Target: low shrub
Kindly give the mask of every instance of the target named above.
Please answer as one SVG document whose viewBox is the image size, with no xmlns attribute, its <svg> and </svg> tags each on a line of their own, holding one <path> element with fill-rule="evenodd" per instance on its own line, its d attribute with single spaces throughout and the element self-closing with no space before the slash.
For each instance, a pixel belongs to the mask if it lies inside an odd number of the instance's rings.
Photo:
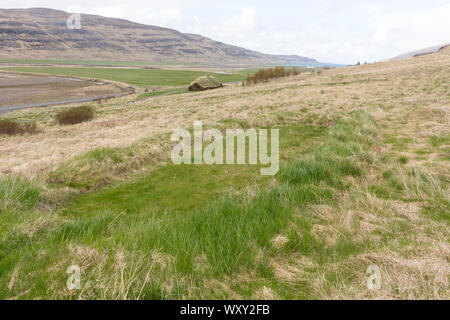
<svg viewBox="0 0 450 320">
<path fill-rule="evenodd" d="M 248 75 L 247 77 L 246 84 L 257 84 L 263 82 L 268 82 L 270 79 L 286 77 L 300 74 L 300 71 L 295 67 L 291 69 L 288 69 L 284 67 L 280 66 L 278 67 L 266 69 L 262 69 L 257 72 L 253 75 Z"/>
<path fill-rule="evenodd" d="M 0 120 L 0 135 L 19 135 L 27 133 L 32 134 L 37 133 L 38 131 L 37 125 L 34 123 L 21 123 L 14 121 L 6 119 L 2 120 Z"/>
<path fill-rule="evenodd" d="M 56 114 L 55 118 L 58 123 L 62 125 L 76 124 L 92 120 L 94 116 L 95 112 L 94 108 L 90 106 L 78 106 L 80 107 L 75 107 L 61 111 Z"/>
</svg>

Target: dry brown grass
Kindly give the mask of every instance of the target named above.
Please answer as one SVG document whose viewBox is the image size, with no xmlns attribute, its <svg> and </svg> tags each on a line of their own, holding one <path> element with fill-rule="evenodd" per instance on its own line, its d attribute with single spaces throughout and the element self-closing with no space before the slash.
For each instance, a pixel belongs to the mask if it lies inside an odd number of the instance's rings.
<svg viewBox="0 0 450 320">
<path fill-rule="evenodd" d="M 331 111 L 364 108 L 378 118 L 394 117 L 400 119 L 413 114 L 419 108 L 436 108 L 447 114 L 443 119 L 448 119 L 448 96 L 444 94 L 425 93 L 419 89 L 438 78 L 445 79 L 449 72 L 450 55 L 447 50 L 434 55 L 405 60 L 338 69 L 327 70 L 319 75 L 308 73 L 260 86 L 245 88 L 238 86 L 225 88 L 221 91 L 161 97 L 140 103 L 128 105 L 129 97 L 120 98 L 109 102 L 101 109 L 102 115 L 93 121 L 66 128 L 59 128 L 51 125 L 49 114 L 58 111 L 58 107 L 15 112 L 5 117 L 34 118 L 44 119 L 38 123 L 44 128 L 43 133 L 30 137 L 0 138 L 0 153 L 4 156 L 0 165 L 0 172 L 24 173 L 31 176 L 42 170 L 53 167 L 64 160 L 97 147 L 122 147 L 130 145 L 137 140 L 161 133 L 168 133 L 177 128 L 191 125 L 193 121 L 199 119 L 212 124 L 217 120 L 228 118 L 230 114 L 239 119 L 248 119 L 251 125 L 276 124 L 278 115 L 303 110 L 305 114 L 326 114 Z M 419 117 L 409 126 L 405 126 L 399 129 L 421 131 L 413 125 L 424 126 L 429 129 L 432 124 L 419 122 Z M 439 131 L 446 130 L 445 123 L 441 123 Z"/>
</svg>

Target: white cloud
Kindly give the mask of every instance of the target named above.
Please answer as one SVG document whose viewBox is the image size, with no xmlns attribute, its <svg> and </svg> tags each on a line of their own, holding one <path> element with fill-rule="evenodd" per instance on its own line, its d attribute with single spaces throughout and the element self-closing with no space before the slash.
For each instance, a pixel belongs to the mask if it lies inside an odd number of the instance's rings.
<svg viewBox="0 0 450 320">
<path fill-rule="evenodd" d="M 96 14 L 109 17 L 115 17 L 142 23 L 166 27 L 169 27 L 181 20 L 181 10 L 175 7 L 167 7 L 162 2 L 154 3 L 149 7 L 148 5 L 136 3 L 132 4 L 121 1 L 113 0 L 107 7 L 100 1 L 82 1 L 75 4 L 67 5 L 64 10 L 71 12 Z"/>
<path fill-rule="evenodd" d="M 222 30 L 226 30 L 227 32 L 237 34 L 241 33 L 241 34 L 253 32 L 255 28 L 256 22 L 256 9 L 252 7 L 243 8 L 239 14 L 231 17 L 230 19 L 220 24 L 219 26 Z"/>
<path fill-rule="evenodd" d="M 172 23 L 175 23 L 176 21 L 180 21 L 181 17 L 181 11 L 175 8 L 162 8 L 164 9 L 153 11 L 145 16 L 145 21 L 148 21 L 149 24 L 157 25 L 162 26 L 168 26 Z"/>
<path fill-rule="evenodd" d="M 426 10 L 416 11 L 409 10 L 394 12 L 389 12 L 382 14 L 377 14 L 372 23 L 374 31 L 370 40 L 373 44 L 379 44 L 385 46 L 391 46 L 397 50 L 410 50 L 421 49 L 416 45 L 419 41 L 423 47 L 440 44 L 450 40 L 450 4 L 447 4 Z"/>
</svg>

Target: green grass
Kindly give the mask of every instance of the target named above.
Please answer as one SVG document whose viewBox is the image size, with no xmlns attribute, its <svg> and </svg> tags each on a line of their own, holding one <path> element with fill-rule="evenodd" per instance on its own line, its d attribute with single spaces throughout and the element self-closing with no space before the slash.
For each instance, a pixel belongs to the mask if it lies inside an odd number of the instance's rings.
<svg viewBox="0 0 450 320">
<path fill-rule="evenodd" d="M 163 135 L 150 139 L 145 139 L 125 148 L 101 148 L 95 149 L 85 154 L 79 155 L 63 163 L 50 174 L 48 180 L 51 184 L 67 186 L 73 188 L 90 190 L 95 189 L 100 185 L 105 185 L 118 178 L 122 178 L 127 171 L 151 164 L 161 158 L 161 154 L 150 154 L 146 151 L 150 145 L 162 140 L 169 140 L 167 136 Z M 285 125 L 280 128 L 280 158 L 282 162 L 294 159 L 297 155 L 306 153 L 309 151 L 313 142 L 318 140 L 326 134 L 326 128 L 309 125 Z M 218 121 L 228 128 L 235 126 L 247 128 L 249 123 L 237 119 L 229 118 Z M 255 166 L 250 166 L 248 173 L 255 174 Z M 223 170 L 221 168 L 220 172 L 229 172 L 229 169 Z M 163 153 L 169 154 L 170 150 L 164 150 Z"/>
<path fill-rule="evenodd" d="M 118 212 L 137 213 L 153 208 L 159 210 L 172 210 L 182 212 L 190 210 L 205 204 L 209 200 L 216 198 L 228 191 L 233 192 L 238 191 L 247 186 L 262 182 L 267 179 L 259 175 L 259 167 L 242 165 L 237 166 L 217 165 L 208 166 L 198 165 L 168 165 L 152 171 L 148 176 L 132 181 L 117 184 L 98 192 L 83 195 L 66 210 L 80 214 L 95 214 L 108 208 Z"/>
<path fill-rule="evenodd" d="M 35 207 L 41 193 L 39 187 L 35 185 L 26 179 L 21 177 L 11 177 L 0 180 L 0 210 L 9 210 L 13 209 L 17 210 L 24 209 L 30 209 Z"/>
<path fill-rule="evenodd" d="M 163 284 L 175 274 L 181 274 L 190 279 L 188 285 L 198 285 L 206 278 L 218 278 L 235 273 L 242 267 L 259 269 L 258 273 L 270 279 L 273 272 L 270 266 L 259 261 L 258 254 L 259 250 L 275 253 L 271 240 L 277 234 L 284 233 L 289 226 L 289 240 L 286 251 L 312 255 L 321 261 L 327 254 L 329 259 L 341 253 L 349 256 L 361 248 L 347 239 L 330 248 L 311 233 L 312 217 L 296 217 L 294 212 L 311 204 L 332 203 L 334 196 L 333 184 L 323 185 L 316 183 L 326 179 L 307 169 L 326 165 L 336 179 L 349 174 L 357 176 L 361 173 L 346 163 L 336 152 L 320 144 L 312 150 L 315 155 L 327 156 L 336 161 L 310 163 L 305 168 L 304 178 L 298 180 L 299 161 L 289 162 L 304 152 L 310 152 L 311 143 L 316 139 L 323 139 L 325 134 L 325 144 L 345 132 L 351 135 L 355 123 L 341 123 L 336 130 L 329 131 L 309 125 L 292 125 L 281 128 L 281 150 L 291 149 L 284 154 L 286 165 L 274 187 L 268 187 L 272 178 L 260 176 L 258 166 L 185 166 L 166 165 L 143 176 L 112 184 L 108 187 L 89 194 L 82 195 L 58 213 L 65 219 L 49 232 L 50 223 L 44 224 L 43 230 L 34 236 L 32 245 L 23 234 L 17 231 L 7 232 L 0 247 L 0 269 L 10 274 L 15 260 L 27 261 L 47 247 L 36 263 L 43 272 L 35 273 L 33 264 L 25 264 L 21 271 L 30 274 L 27 280 L 35 285 L 24 297 L 49 296 L 45 292 L 46 282 L 50 281 L 56 285 L 64 286 L 65 276 L 63 272 L 52 276 L 50 270 L 56 259 L 65 259 L 69 247 L 80 246 L 97 248 L 105 253 L 120 250 L 133 256 L 138 254 L 148 260 L 150 252 L 159 252 L 173 260 L 170 268 L 156 276 L 156 282 L 142 293 L 141 298 L 164 298 Z M 124 161 L 123 153 L 107 149 L 90 151 L 88 158 L 98 162 L 120 163 Z M 83 271 L 85 279 L 103 278 L 106 273 L 114 277 L 114 261 L 110 261 L 99 276 L 94 266 Z M 146 265 L 139 265 L 137 271 L 138 276 L 145 275 Z M 97 297 L 116 297 L 110 292 L 97 292 Z M 8 293 L 0 289 L 0 296 L 8 296 L 21 290 L 17 288 Z M 254 186 L 258 190 L 253 196 L 243 191 Z M 178 289 L 181 295 L 187 289 L 181 285 Z M 130 297 L 136 297 L 138 289 L 134 288 Z M 361 140 L 361 137 L 346 137 L 350 140 Z"/>
<path fill-rule="evenodd" d="M 143 226 L 146 237 L 144 241 L 151 248 L 157 248 L 156 244 L 165 251 L 177 257 L 177 270 L 186 274 L 192 272 L 194 266 L 193 261 L 196 256 L 203 255 L 207 257 L 212 272 L 217 275 L 230 274 L 237 270 L 238 266 L 243 264 L 251 266 L 255 260 L 256 254 L 255 246 L 268 246 L 270 239 L 276 232 L 280 232 L 290 220 L 289 204 L 283 196 L 282 190 L 275 190 L 268 192 L 262 192 L 246 206 L 243 201 L 235 197 L 225 197 L 218 201 L 195 211 L 168 221 L 168 226 L 158 223 L 151 222 Z"/>
<path fill-rule="evenodd" d="M 259 166 L 239 165 L 234 166 L 224 165 L 201 166 L 189 165 L 167 165 L 152 171 L 148 176 L 141 177 L 136 181 L 130 181 L 123 183 L 118 183 L 101 191 L 83 195 L 66 210 L 79 214 L 101 212 L 105 207 L 119 212 L 140 212 L 150 207 L 160 210 L 168 209 L 178 211 L 187 211 L 204 204 L 208 201 L 219 197 L 225 192 L 235 192 L 243 189 L 248 186 L 257 185 L 267 182 L 268 178 L 259 174 Z M 317 127 L 301 125 L 281 127 L 281 148 L 288 159 L 288 155 L 301 150 L 301 141 L 306 139 L 310 141 L 315 138 L 321 138 L 326 131 Z M 100 148 L 92 151 L 79 159 L 82 163 L 74 168 L 84 167 L 93 161 L 104 166 L 109 163 L 121 164 L 127 156 L 135 157 L 133 152 L 129 154 L 125 150 Z M 90 178 L 86 182 L 68 183 L 73 187 L 92 187 L 97 180 Z M 63 165 L 54 176 L 54 179 L 64 181 L 65 172 Z M 72 176 L 79 177 L 79 173 L 73 171 Z"/>
<path fill-rule="evenodd" d="M 5 67 L 4 70 L 9 70 L 21 72 L 32 72 L 48 74 L 74 76 L 93 78 L 122 82 L 141 87 L 162 86 L 183 86 L 188 85 L 197 78 L 206 74 L 214 76 L 221 82 L 231 82 L 243 80 L 245 76 L 238 74 L 232 74 L 228 75 L 204 72 L 192 71 L 169 70 L 151 69 L 127 69 L 105 68 L 52 67 Z"/>
<path fill-rule="evenodd" d="M 450 133 L 449 135 L 441 136 L 430 136 L 429 141 L 430 139 L 430 143 L 433 147 L 437 147 L 437 148 L 444 145 L 449 145 L 450 143 Z"/>
<path fill-rule="evenodd" d="M 304 184 L 319 183 L 322 181 L 326 181 L 329 185 L 334 185 L 338 184 L 339 180 L 343 176 L 360 176 L 362 173 L 360 168 L 359 168 L 348 160 L 336 160 L 331 158 L 325 159 L 317 158 L 313 160 L 296 160 L 282 172 L 281 179 L 290 183 L 297 184 Z"/>
<path fill-rule="evenodd" d="M 247 120 L 231 118 L 228 118 L 220 120 L 219 119 L 218 123 L 222 124 L 228 128 L 234 127 L 236 126 L 245 130 L 250 128 L 250 125 Z"/>
<path fill-rule="evenodd" d="M 144 171 L 125 177 L 91 193 L 80 195 L 53 214 L 39 209 L 39 203 L 45 203 L 43 196 L 33 183 L 22 180 L 0 180 L 0 197 L 8 200 L 9 205 L 0 209 L 0 222 L 5 228 L 0 229 L 0 297 L 77 299 L 79 293 L 65 291 L 66 267 L 73 264 L 83 265 L 82 281 L 84 298 L 140 299 L 209 298 L 229 298 L 227 290 L 207 287 L 213 283 L 223 281 L 244 297 L 251 297 L 254 292 L 263 286 L 275 289 L 282 299 L 317 298 L 309 274 L 323 278 L 329 286 L 347 285 L 352 279 L 350 270 L 337 271 L 333 267 L 351 257 L 382 247 L 399 232 L 406 235 L 410 224 L 396 220 L 386 234 L 392 231 L 392 238 L 382 237 L 383 241 L 370 241 L 358 232 L 359 218 L 353 217 L 346 229 L 330 228 L 330 216 L 322 216 L 311 209 L 311 205 L 324 205 L 331 210 L 339 208 L 338 202 L 344 198 L 345 206 L 361 200 L 361 182 L 383 162 L 371 153 L 379 142 L 376 122 L 363 111 L 338 115 L 334 126 L 324 127 L 307 124 L 291 124 L 280 127 L 282 169 L 276 177 L 262 177 L 257 166 L 197 165 L 180 165 L 164 164 L 150 171 Z M 369 186 L 367 190 L 382 199 L 409 198 L 423 192 L 433 195 L 446 190 L 446 179 L 411 169 L 398 162 L 391 159 L 397 166 L 380 174 L 378 185 Z M 72 176 L 89 175 L 82 169 L 92 164 L 112 168 L 140 155 L 137 149 L 101 148 L 75 158 L 61 166 L 69 166 Z M 301 257 L 313 263 L 313 267 L 304 267 L 301 279 L 293 282 L 278 278 L 271 262 L 291 256 Z M 438 221 L 446 221 L 449 203 L 443 195 L 427 202 L 422 214 Z M 336 241 L 328 241 L 328 234 L 320 234 L 321 227 L 336 231 Z M 237 118 L 227 118 L 223 124 L 245 127 Z M 272 240 L 279 235 L 285 236 L 287 242 L 279 247 Z M 250 274 L 246 282 L 234 281 L 235 275 Z M 10 286 L 15 270 L 21 274 L 20 280 Z M 355 266 L 343 264 L 343 268 Z"/>
<path fill-rule="evenodd" d="M 161 91 L 153 91 L 144 93 L 139 95 L 136 99 L 137 101 L 142 100 L 147 98 L 156 96 L 165 94 L 172 91 L 173 90 L 165 90 Z"/>
</svg>

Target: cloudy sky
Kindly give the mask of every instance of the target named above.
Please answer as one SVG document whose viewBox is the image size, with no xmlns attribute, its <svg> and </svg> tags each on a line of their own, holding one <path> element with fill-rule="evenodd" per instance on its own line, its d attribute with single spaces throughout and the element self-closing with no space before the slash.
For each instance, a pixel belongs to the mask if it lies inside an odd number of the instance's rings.
<svg viewBox="0 0 450 320">
<path fill-rule="evenodd" d="M 440 44 L 450 42 L 450 0 L 379 0 L 375 1 L 361 0 L 213 0 L 206 1 L 188 0 L 80 0 L 75 1 L 59 0 L 34 1 L 30 0 L 0 0 L 0 8 L 9 8 L 49 7 L 75 13 L 88 13 L 121 18 L 143 23 L 173 28 L 183 32 L 196 33 L 224 42 L 267 53 L 278 54 L 295 54 L 311 57 L 323 62 L 354 63 L 358 61 L 377 61 L 410 51 Z"/>
</svg>

